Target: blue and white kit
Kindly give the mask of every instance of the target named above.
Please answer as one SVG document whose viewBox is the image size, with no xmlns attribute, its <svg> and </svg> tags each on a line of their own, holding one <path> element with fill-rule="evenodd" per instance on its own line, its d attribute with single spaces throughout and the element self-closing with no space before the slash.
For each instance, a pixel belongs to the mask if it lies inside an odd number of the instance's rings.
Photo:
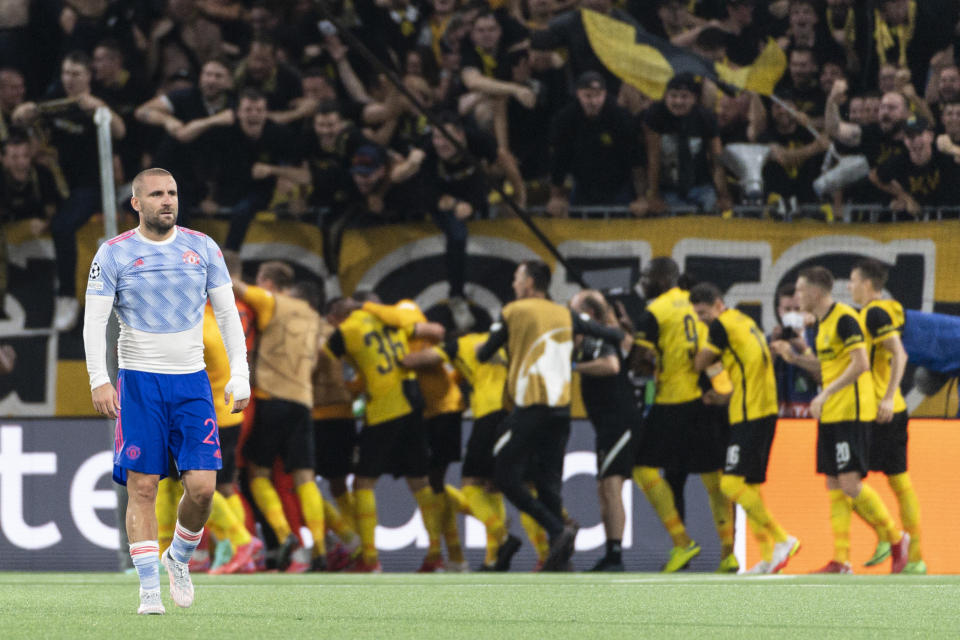
<svg viewBox="0 0 960 640">
<path fill-rule="evenodd" d="M 127 470 L 166 476 L 171 454 L 180 471 L 195 469 L 219 469 L 222 465 L 213 402 L 209 382 L 204 370 L 202 329 L 205 303 L 209 297 L 228 352 L 235 399 L 249 397 L 249 378 L 243 332 L 234 301 L 230 276 L 217 244 L 205 234 L 176 226 L 170 238 L 160 242 L 148 240 L 136 228 L 109 240 L 100 247 L 92 263 L 87 285 L 84 336 L 87 366 L 92 390 L 109 382 L 106 366 L 106 322 L 114 309 L 120 322 L 118 394 L 120 403 L 115 435 L 114 480 L 125 484 Z"/>
</svg>

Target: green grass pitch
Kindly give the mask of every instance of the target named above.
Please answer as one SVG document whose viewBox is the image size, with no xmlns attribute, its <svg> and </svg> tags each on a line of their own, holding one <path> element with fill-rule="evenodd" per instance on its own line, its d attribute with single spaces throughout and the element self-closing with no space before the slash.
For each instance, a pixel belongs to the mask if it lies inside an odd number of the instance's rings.
<svg viewBox="0 0 960 640">
<path fill-rule="evenodd" d="M 0 573 L 0 639 L 26 638 L 200 638 L 280 638 L 487 639 L 742 638 L 960 638 L 960 576 L 808 576 L 730 577 L 699 574 L 664 576 L 656 574 L 535 574 L 361 575 L 327 574 L 196 577 L 196 601 L 190 609 L 177 609 L 169 599 L 166 578 L 162 577 L 166 616 L 137 617 L 137 577 L 103 573 Z"/>
</svg>

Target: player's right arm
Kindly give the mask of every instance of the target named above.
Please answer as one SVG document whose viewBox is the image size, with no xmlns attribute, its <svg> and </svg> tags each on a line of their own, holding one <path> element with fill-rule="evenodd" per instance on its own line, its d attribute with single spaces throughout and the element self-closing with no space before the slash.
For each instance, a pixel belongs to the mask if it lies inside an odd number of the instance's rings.
<svg viewBox="0 0 960 640">
<path fill-rule="evenodd" d="M 104 244 L 99 249 L 92 263 L 89 275 L 86 296 L 83 333 L 86 361 L 90 382 L 93 404 L 98 413 L 115 419 L 120 408 L 118 395 L 109 378 L 106 361 L 107 346 L 106 341 L 106 328 L 113 306 L 116 289 L 116 269 L 109 252 L 110 244 Z"/>
</svg>

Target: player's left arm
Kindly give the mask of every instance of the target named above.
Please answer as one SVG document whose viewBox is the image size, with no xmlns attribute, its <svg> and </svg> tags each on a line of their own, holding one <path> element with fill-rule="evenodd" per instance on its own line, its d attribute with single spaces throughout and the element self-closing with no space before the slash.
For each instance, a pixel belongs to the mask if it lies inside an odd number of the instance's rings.
<svg viewBox="0 0 960 640">
<path fill-rule="evenodd" d="M 229 403 L 232 394 L 233 402 L 232 413 L 240 413 L 249 403 L 250 396 L 249 373 L 246 348 L 246 338 L 234 296 L 232 283 L 220 250 L 211 239 L 207 238 L 207 291 L 217 324 L 221 334 L 228 357 L 231 373 L 230 379 L 225 387 L 224 404 Z"/>
<path fill-rule="evenodd" d="M 245 336 L 233 293 L 232 285 L 228 283 L 208 291 L 211 304 L 229 358 L 231 377 L 224 389 L 224 402 L 229 404 L 231 394 L 233 397 L 232 413 L 239 413 L 249 404 L 250 390 Z"/>
<path fill-rule="evenodd" d="M 893 415 L 895 394 L 902 381 L 907 361 L 907 356 L 900 335 L 900 327 L 896 325 L 888 312 L 882 306 L 869 306 L 864 321 L 867 330 L 875 342 L 880 344 L 891 353 L 891 365 L 890 378 L 886 389 L 878 407 L 877 422 L 882 423 L 891 422 Z"/>
</svg>

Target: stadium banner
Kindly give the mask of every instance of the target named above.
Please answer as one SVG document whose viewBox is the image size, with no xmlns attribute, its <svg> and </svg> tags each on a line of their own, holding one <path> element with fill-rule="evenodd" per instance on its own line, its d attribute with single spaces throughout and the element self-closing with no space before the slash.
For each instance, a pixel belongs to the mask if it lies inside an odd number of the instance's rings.
<svg viewBox="0 0 960 640">
<path fill-rule="evenodd" d="M 28 420 L 0 422 L 0 570 L 115 570 L 118 566 L 117 496 L 110 478 L 112 468 L 111 425 L 105 420 Z M 822 476 L 814 474 L 816 427 L 812 420 L 780 420 L 763 493 L 771 511 L 789 532 L 799 537 L 804 548 L 789 566 L 789 573 L 805 573 L 825 564 L 832 552 L 828 499 Z M 953 496 L 950 465 L 933 462 L 942 459 L 943 452 L 960 449 L 960 430 L 955 420 L 912 420 L 910 427 L 909 468 L 921 507 L 924 557 L 932 573 L 960 573 L 960 551 L 954 543 L 954 524 L 960 520 L 960 506 Z M 575 568 L 588 569 L 604 552 L 604 536 L 596 495 L 593 429 L 587 421 L 574 419 L 564 467 L 564 503 L 571 516 L 583 525 L 576 542 Z M 413 571 L 419 566 L 427 547 L 427 536 L 405 481 L 384 477 L 377 486 L 379 521 L 377 541 L 386 571 Z M 623 541 L 625 567 L 633 571 L 658 571 L 672 543 L 645 497 L 632 482 L 627 482 L 623 494 L 628 515 Z M 720 549 L 706 495 L 698 476 L 690 476 L 685 489 L 686 521 L 692 537 L 702 545 L 704 551 L 692 562 L 692 570 L 712 572 L 720 561 Z M 871 554 L 876 542 L 874 534 L 855 516 L 851 536 L 851 557 L 856 573 L 888 573 L 889 563 L 871 569 L 860 566 Z M 484 529 L 475 519 L 459 517 L 470 567 L 481 564 L 485 545 Z M 537 560 L 512 506 L 508 506 L 513 532 L 524 541 L 512 568 L 528 572 Z M 738 555 L 745 566 L 752 566 L 760 557 L 756 546 L 742 516 L 737 517 Z M 872 473 L 867 480 L 881 495 L 897 521 L 898 505 L 883 476 Z M 448 471 L 447 482 L 459 485 L 459 463 Z M 464 442 L 469 436 L 470 422 L 464 421 Z"/>
</svg>

